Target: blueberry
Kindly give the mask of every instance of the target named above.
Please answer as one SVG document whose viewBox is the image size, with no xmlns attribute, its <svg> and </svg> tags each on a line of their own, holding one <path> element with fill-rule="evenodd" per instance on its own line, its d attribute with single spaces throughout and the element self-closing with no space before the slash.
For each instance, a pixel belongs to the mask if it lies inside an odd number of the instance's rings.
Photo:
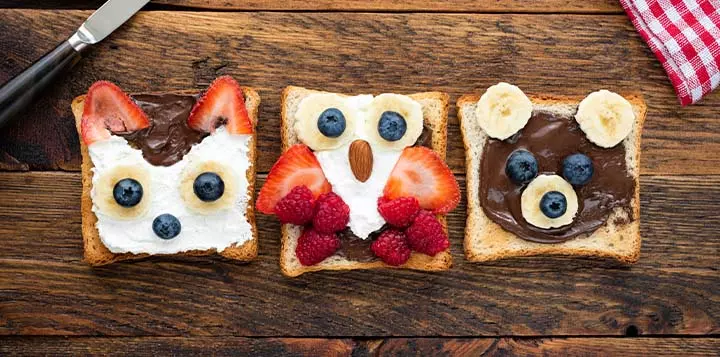
<svg viewBox="0 0 720 357">
<path fill-rule="evenodd" d="M 584 154 L 576 153 L 565 158 L 563 162 L 563 175 L 566 180 L 573 185 L 579 186 L 588 183 L 593 176 L 594 170 L 592 162 L 590 158 Z"/>
<path fill-rule="evenodd" d="M 339 109 L 335 108 L 328 108 L 320 114 L 318 118 L 317 125 L 320 132 L 327 137 L 336 138 L 343 134 L 346 128 L 346 122 L 345 118 L 343 114 Z"/>
<path fill-rule="evenodd" d="M 538 164 L 533 154 L 525 150 L 516 150 L 508 157 L 506 164 L 505 172 L 511 181 L 518 185 L 521 185 L 529 182 L 537 176 L 538 172 Z"/>
<path fill-rule="evenodd" d="M 551 191 L 544 194 L 540 202 L 540 208 L 544 215 L 550 218 L 557 218 L 561 216 L 566 213 L 567 207 L 567 201 L 565 196 L 561 193 L 557 191 Z"/>
<path fill-rule="evenodd" d="M 383 139 L 393 142 L 401 139 L 407 131 L 407 123 L 402 115 L 393 111 L 384 111 L 382 114 L 378 123 L 378 132 Z"/>
<path fill-rule="evenodd" d="M 179 220 L 174 216 L 170 214 L 161 214 L 154 219 L 152 226 L 153 230 L 158 237 L 165 240 L 171 239 L 175 237 L 180 234 L 181 229 L 181 225 Z"/>
<path fill-rule="evenodd" d="M 131 178 L 125 178 L 116 183 L 113 190 L 113 197 L 118 204 L 124 207 L 132 207 L 136 205 L 141 201 L 143 194 L 143 189 L 141 184 L 137 181 Z"/>
<path fill-rule="evenodd" d="M 224 194 L 224 183 L 220 176 L 215 173 L 210 172 L 206 172 L 199 175 L 195 180 L 193 185 L 193 189 L 197 197 L 204 202 L 210 202 L 218 199 Z"/>
</svg>

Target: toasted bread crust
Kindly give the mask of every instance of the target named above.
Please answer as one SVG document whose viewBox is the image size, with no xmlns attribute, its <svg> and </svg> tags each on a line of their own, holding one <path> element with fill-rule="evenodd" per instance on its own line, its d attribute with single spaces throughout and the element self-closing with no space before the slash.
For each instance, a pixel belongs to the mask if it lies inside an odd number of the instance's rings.
<svg viewBox="0 0 720 357">
<path fill-rule="evenodd" d="M 103 244 L 96 226 L 97 218 L 92 209 L 92 202 L 90 194 L 92 187 L 92 172 L 93 164 L 89 156 L 88 149 L 82 139 L 80 140 L 82 161 L 81 165 L 82 181 L 81 210 L 82 220 L 82 232 L 84 248 L 84 260 L 92 266 L 100 266 L 120 261 L 138 259 L 149 257 L 149 254 L 113 253 Z M 258 236 L 254 211 L 254 189 L 256 177 L 255 168 L 257 154 L 256 149 L 257 134 L 255 129 L 249 152 L 251 164 L 246 174 L 248 182 L 248 194 L 250 198 L 246 215 L 251 226 L 253 238 L 239 246 L 231 246 L 220 252 L 221 256 L 231 259 L 246 261 L 252 260 L 257 256 L 258 246 Z M 260 97 L 254 89 L 247 87 L 242 87 L 246 100 L 246 105 L 254 130 L 257 125 Z M 74 115 L 78 134 L 81 135 L 80 127 L 84 106 L 85 94 L 74 99 L 71 104 L 72 111 Z M 208 250 L 193 250 L 175 254 L 159 254 L 153 256 L 205 256 L 217 253 L 215 249 Z M 195 90 L 173 92 L 177 94 L 197 94 Z"/>
<path fill-rule="evenodd" d="M 452 265 L 452 258 L 449 248 L 433 257 L 423 254 L 413 252 L 408 262 L 398 267 L 387 265 L 381 261 L 367 262 L 357 262 L 334 256 L 318 264 L 311 266 L 300 265 L 295 256 L 295 247 L 301 231 L 300 227 L 284 223 L 281 228 L 282 240 L 280 258 L 280 266 L 283 274 L 290 277 L 295 277 L 307 272 L 312 272 L 326 270 L 353 270 L 360 269 L 393 268 L 409 269 L 427 271 L 441 271 L 449 269 Z M 412 98 L 421 103 L 423 108 L 424 124 L 432 130 L 432 149 L 444 160 L 446 156 L 447 132 L 447 121 L 449 101 L 449 97 L 446 93 L 438 92 L 425 92 L 408 95 Z M 283 90 L 281 103 L 281 128 L 282 148 L 283 152 L 293 145 L 299 143 L 294 133 L 292 115 L 296 109 L 298 100 L 310 94 L 322 92 L 293 86 L 288 86 Z M 447 226 L 445 216 L 439 218 L 447 234 Z"/>
<path fill-rule="evenodd" d="M 593 233 L 560 243 L 548 244 L 529 242 L 505 230 L 486 216 L 477 198 L 480 180 L 479 171 L 480 160 L 486 136 L 475 123 L 474 108 L 481 96 L 472 94 L 460 97 L 457 102 L 458 112 L 466 155 L 466 178 L 468 206 L 464 245 L 465 256 L 468 260 L 478 262 L 490 261 L 514 257 L 545 255 L 560 255 L 611 258 L 627 264 L 635 263 L 639 258 L 641 242 L 640 231 L 640 196 L 639 178 L 641 133 L 646 116 L 647 108 L 642 96 L 633 94 L 623 96 L 632 104 L 636 119 L 633 131 L 622 143 L 628 152 L 626 159 L 632 166 L 628 166 L 634 178 L 635 192 L 632 202 L 633 218 L 631 222 L 620 226 L 614 226 L 610 219 Z M 575 108 L 584 97 L 575 97 L 545 95 L 541 96 L 529 96 L 536 110 L 567 110 L 567 108 Z"/>
</svg>

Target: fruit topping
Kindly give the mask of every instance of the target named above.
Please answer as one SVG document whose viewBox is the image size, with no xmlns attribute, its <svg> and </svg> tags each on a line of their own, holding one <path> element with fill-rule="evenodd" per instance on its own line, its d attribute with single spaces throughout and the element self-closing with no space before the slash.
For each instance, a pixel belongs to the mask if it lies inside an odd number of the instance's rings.
<svg viewBox="0 0 720 357">
<path fill-rule="evenodd" d="M 400 150 L 406 147 L 410 147 L 415 143 L 422 132 L 424 123 L 423 117 L 422 106 L 416 101 L 405 95 L 384 93 L 374 97 L 367 114 L 368 119 L 365 124 L 365 133 L 368 139 L 373 145 L 386 150 Z"/>
<path fill-rule="evenodd" d="M 491 137 L 500 140 L 504 140 L 513 135 L 523 128 L 531 117 L 533 106 L 531 101 L 522 91 L 519 87 L 506 83 L 502 82 L 488 88 L 477 103 L 476 112 L 478 123 L 484 132 Z"/>
<path fill-rule="evenodd" d="M 438 253 L 446 250 L 449 246 L 449 240 L 447 235 L 444 230 L 442 225 L 434 215 L 430 212 L 422 210 L 418 213 L 410 226 L 405 231 L 410 247 L 415 251 L 429 255 L 434 256 Z"/>
<path fill-rule="evenodd" d="M 333 192 L 329 192 L 322 195 L 318 198 L 316 203 L 315 214 L 313 218 L 313 225 L 314 229 L 321 233 L 334 233 L 342 230 L 348 225 L 350 211 L 348 206 L 342 199 L 342 198 Z"/>
<path fill-rule="evenodd" d="M 324 193 L 331 191 L 331 186 L 325 177 L 322 169 L 313 152 L 305 145 L 298 144 L 291 147 L 279 158 L 270 171 L 265 183 L 259 193 L 256 204 L 257 209 L 266 214 L 273 214 L 277 202 L 290 192 L 294 188 L 298 186 L 306 186 L 313 194 L 315 198 Z"/>
<path fill-rule="evenodd" d="M 580 102 L 575 118 L 581 129 L 586 135 L 588 139 L 597 145 L 605 148 L 609 148 L 618 144 L 627 137 L 632 130 L 635 120 L 635 115 L 631 103 L 621 96 L 615 93 L 605 90 L 600 90 L 590 94 Z"/>
<path fill-rule="evenodd" d="M 346 98 L 336 94 L 328 93 L 316 93 L 308 96 L 301 101 L 295 114 L 295 120 L 294 129 L 300 141 L 316 151 L 331 150 L 346 144 L 352 139 L 355 131 L 355 112 L 349 109 L 345 104 Z"/>
<path fill-rule="evenodd" d="M 505 173 L 512 182 L 518 185 L 523 185 L 529 182 L 537 176 L 538 172 L 538 164 L 536 159 L 533 154 L 525 150 L 516 150 L 507 158 Z"/>
<path fill-rule="evenodd" d="M 153 230 L 158 237 L 166 240 L 174 238 L 181 233 L 181 226 L 180 222 L 174 215 L 168 214 L 161 214 L 154 219 L 152 225 Z"/>
<path fill-rule="evenodd" d="M 393 142 L 401 139 L 405 135 L 407 128 L 407 123 L 401 114 L 393 111 L 384 111 L 378 123 L 378 131 L 380 136 L 385 140 Z"/>
<path fill-rule="evenodd" d="M 335 108 L 328 108 L 319 115 L 317 122 L 318 130 L 324 135 L 331 138 L 336 138 L 340 136 L 345 131 L 346 127 L 346 122 L 345 117 L 339 109 Z"/>
<path fill-rule="evenodd" d="M 229 133 L 234 134 L 249 134 L 253 133 L 253 127 L 248 115 L 243 92 L 239 84 L 231 76 L 222 76 L 215 80 L 200 100 L 196 103 L 191 112 L 188 119 L 188 126 L 196 130 L 204 132 L 214 132 L 216 128 L 225 125 Z"/>
<path fill-rule="evenodd" d="M 296 186 L 275 205 L 274 212 L 282 224 L 283 223 L 288 223 L 298 225 L 303 225 L 311 221 L 314 215 L 315 205 L 315 198 L 312 192 L 304 185 L 302 186 Z"/>
<path fill-rule="evenodd" d="M 415 197 L 418 201 L 421 208 L 430 210 L 437 214 L 447 213 L 456 207 L 460 199 L 460 190 L 453 174 L 443 160 L 433 151 L 424 147 L 410 147 L 403 150 L 401 155 L 392 171 L 384 189 L 384 196 L 390 200 L 402 197 Z"/>
<path fill-rule="evenodd" d="M 543 213 L 546 216 L 550 218 L 557 218 L 561 216 L 566 212 L 567 208 L 567 201 L 564 195 L 557 191 L 550 191 L 543 195 L 540 201 L 540 208 Z"/>
<path fill-rule="evenodd" d="M 594 171 L 592 160 L 587 156 L 580 153 L 576 153 L 565 158 L 563 162 L 563 177 L 571 184 L 577 186 L 584 185 L 589 182 L 593 175 Z"/>
<path fill-rule="evenodd" d="M 97 81 L 89 88 L 84 105 L 83 113 L 81 121 L 81 135 L 85 145 L 110 138 L 111 133 L 128 133 L 149 127 L 149 121 L 146 115 L 127 94 L 114 84 L 106 81 Z"/>
<path fill-rule="evenodd" d="M 399 266 L 407 262 L 411 254 L 411 250 L 408 244 L 407 239 L 404 233 L 400 231 L 392 229 L 387 229 L 380 234 L 376 240 L 372 243 L 371 248 L 374 254 L 378 257 L 385 263 L 392 266 Z"/>
<path fill-rule="evenodd" d="M 340 247 L 340 239 L 333 233 L 325 234 L 317 231 L 311 228 L 305 228 L 302 234 L 298 239 L 295 252 L 298 259 L 302 265 L 307 266 L 318 264 L 335 253 Z"/>
<path fill-rule="evenodd" d="M 412 223 L 420 208 L 418 200 L 414 197 L 401 197 L 390 200 L 384 197 L 378 198 L 378 211 L 385 221 L 392 226 L 398 228 L 404 228 L 408 226 Z"/>
<path fill-rule="evenodd" d="M 193 184 L 193 188 L 194 192 L 199 199 L 205 202 L 210 202 L 218 200 L 223 195 L 225 188 L 224 182 L 220 176 L 213 172 L 206 172 L 198 175 Z"/>
<path fill-rule="evenodd" d="M 125 178 L 116 183 L 113 190 L 113 196 L 115 200 L 120 206 L 127 207 L 133 207 L 140 203 L 143 195 L 143 189 L 141 184 L 137 180 L 130 178 Z"/>
</svg>

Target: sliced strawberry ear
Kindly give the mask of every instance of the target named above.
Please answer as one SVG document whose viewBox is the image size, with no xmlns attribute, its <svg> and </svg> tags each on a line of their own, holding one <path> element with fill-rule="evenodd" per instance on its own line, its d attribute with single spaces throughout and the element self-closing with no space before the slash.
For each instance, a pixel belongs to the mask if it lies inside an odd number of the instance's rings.
<svg viewBox="0 0 720 357">
<path fill-rule="evenodd" d="M 295 187 L 303 185 L 310 189 L 316 199 L 322 194 L 329 192 L 333 189 L 325 176 L 322 169 L 313 152 L 305 144 L 296 144 L 288 149 L 278 160 L 271 169 L 263 186 L 258 195 L 256 206 L 258 210 L 266 214 L 274 214 L 274 209 L 276 204 Z"/>
<path fill-rule="evenodd" d="M 110 138 L 111 133 L 128 133 L 149 127 L 149 121 L 146 115 L 129 96 L 113 83 L 105 81 L 98 81 L 91 86 L 86 97 L 81 122 L 81 136 L 86 145 Z"/>
<path fill-rule="evenodd" d="M 237 82 L 231 76 L 223 76 L 216 79 L 211 85 L 204 95 L 195 105 L 192 110 L 188 119 L 188 126 L 196 130 L 211 133 L 218 127 L 225 124 L 228 131 L 232 134 L 249 134 L 253 133 L 253 127 L 247 112 L 243 91 Z"/>
<path fill-rule="evenodd" d="M 405 148 L 392 171 L 384 189 L 384 196 L 388 199 L 394 199 L 402 197 L 415 197 L 418 201 L 421 208 L 430 210 L 437 214 L 445 214 L 456 207 L 460 199 L 460 192 L 458 184 L 454 176 L 444 161 L 434 152 L 434 151 L 421 146 Z"/>
</svg>

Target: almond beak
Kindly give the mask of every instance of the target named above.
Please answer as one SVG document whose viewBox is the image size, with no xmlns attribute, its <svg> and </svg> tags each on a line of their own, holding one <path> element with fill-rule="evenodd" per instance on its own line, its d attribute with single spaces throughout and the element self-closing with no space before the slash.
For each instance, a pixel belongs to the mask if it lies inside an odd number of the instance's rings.
<svg viewBox="0 0 720 357">
<path fill-rule="evenodd" d="M 371 175 L 373 166 L 373 157 L 372 150 L 368 142 L 364 140 L 356 140 L 352 142 L 348 153 L 351 169 L 356 179 L 361 182 L 366 182 Z"/>
</svg>

